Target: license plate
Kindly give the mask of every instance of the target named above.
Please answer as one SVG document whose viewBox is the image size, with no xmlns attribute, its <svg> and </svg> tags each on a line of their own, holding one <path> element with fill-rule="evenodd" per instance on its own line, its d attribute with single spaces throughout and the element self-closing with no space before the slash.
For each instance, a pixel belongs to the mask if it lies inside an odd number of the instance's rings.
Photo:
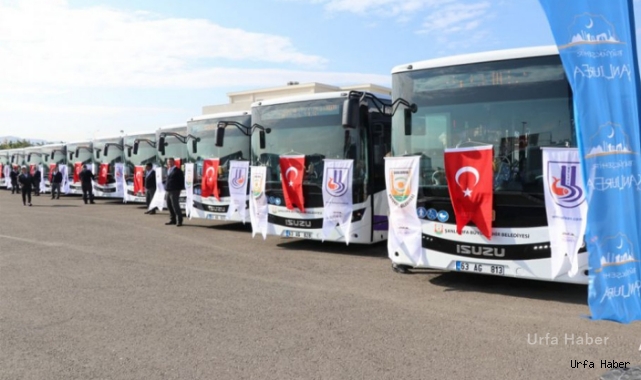
<svg viewBox="0 0 641 380">
<path fill-rule="evenodd" d="M 283 234 L 286 237 L 303 238 L 307 239 L 311 239 L 312 237 L 312 233 L 310 232 L 295 231 L 285 230 Z"/>
<path fill-rule="evenodd" d="M 206 219 L 213 220 L 222 220 L 226 218 L 226 216 L 225 215 L 221 215 L 207 214 L 206 217 Z"/>
<path fill-rule="evenodd" d="M 496 275 L 504 275 L 504 266 L 500 265 L 495 265 L 480 263 L 476 263 L 457 261 L 456 264 L 456 271 L 468 272 L 489 274 Z"/>
</svg>

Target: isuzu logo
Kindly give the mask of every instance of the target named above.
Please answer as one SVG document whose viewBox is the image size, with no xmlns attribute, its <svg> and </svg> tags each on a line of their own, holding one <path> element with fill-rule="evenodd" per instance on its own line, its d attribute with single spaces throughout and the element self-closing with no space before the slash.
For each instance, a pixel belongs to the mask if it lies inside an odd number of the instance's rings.
<svg viewBox="0 0 641 380">
<path fill-rule="evenodd" d="M 312 224 L 311 220 L 295 219 L 286 219 L 285 221 L 285 225 L 288 226 L 292 227 L 311 228 Z"/>
<path fill-rule="evenodd" d="M 470 255 L 490 257 L 505 257 L 505 248 L 487 247 L 467 245 L 457 245 L 456 250 L 457 248 L 457 253 Z"/>
</svg>

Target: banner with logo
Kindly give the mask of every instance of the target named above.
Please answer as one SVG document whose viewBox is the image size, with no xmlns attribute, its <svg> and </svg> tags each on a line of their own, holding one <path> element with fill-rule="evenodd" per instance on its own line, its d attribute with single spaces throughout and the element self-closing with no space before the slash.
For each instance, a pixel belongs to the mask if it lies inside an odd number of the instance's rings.
<svg viewBox="0 0 641 380">
<path fill-rule="evenodd" d="M 397 247 L 401 247 L 415 266 L 423 265 L 421 223 L 417 213 L 417 200 L 419 177 L 419 155 L 409 157 L 385 157 L 385 172 L 386 188 L 390 214 L 389 219 L 388 248 L 391 257 L 391 252 Z"/>
<path fill-rule="evenodd" d="M 43 165 L 39 165 L 38 168 L 39 172 L 40 170 L 41 179 L 39 183 L 39 190 L 41 193 L 45 193 L 46 191 L 46 186 L 45 181 L 43 177 L 44 170 Z"/>
<path fill-rule="evenodd" d="M 492 236 L 493 184 L 493 145 L 488 145 L 470 147 L 445 149 L 444 158 L 444 163 L 449 193 L 457 223 L 457 234 L 462 234 L 463 227 L 472 221 L 483 235 L 490 240 Z"/>
<path fill-rule="evenodd" d="M 106 185 L 108 176 L 109 164 L 107 163 L 101 163 L 99 167 L 99 172 L 97 180 L 98 185 Z"/>
<path fill-rule="evenodd" d="M 572 88 L 575 111 L 574 117 L 580 155 L 583 168 L 588 212 L 587 217 L 586 241 L 589 254 L 589 273 L 588 302 L 593 319 L 604 319 L 626 323 L 641 319 L 641 249 L 639 233 L 641 228 L 641 146 L 639 114 L 639 81 L 633 8 L 633 0 L 600 1 L 596 0 L 576 0 L 570 1 L 540 0 L 549 21 L 567 77 Z"/>
<path fill-rule="evenodd" d="M 241 215 L 243 223 L 245 223 L 245 219 L 247 198 L 247 193 L 249 165 L 249 161 L 243 161 L 231 160 L 230 165 L 228 181 L 230 194 L 230 202 L 226 218 L 230 219 L 236 211 Z"/>
<path fill-rule="evenodd" d="M 3 172 L 4 174 L 5 182 L 7 189 L 11 189 L 11 185 L 10 176 L 11 169 L 10 165 L 4 165 Z"/>
<path fill-rule="evenodd" d="M 583 177 L 577 148 L 543 148 L 543 169 L 544 193 L 551 251 L 551 278 L 553 279 L 566 272 L 571 277 L 578 275 L 579 267 L 578 251 L 581 247 L 585 233 L 587 218 L 587 204 L 584 196 Z"/>
<path fill-rule="evenodd" d="M 185 211 L 186 215 L 190 220 L 192 217 L 194 198 L 193 184 L 194 182 L 194 163 L 186 163 L 185 166 L 184 176 L 185 184 L 186 201 L 185 202 Z"/>
<path fill-rule="evenodd" d="M 217 158 L 204 159 L 203 164 L 203 168 L 201 180 L 201 195 L 204 199 L 213 195 L 219 202 L 220 200 L 218 185 L 219 159 Z"/>
<path fill-rule="evenodd" d="M 116 192 L 118 195 L 122 194 L 123 202 L 125 201 L 127 195 L 125 178 L 124 177 L 124 163 L 114 163 L 114 176 Z"/>
<path fill-rule="evenodd" d="M 165 197 L 166 193 L 164 187 L 162 179 L 162 168 L 155 168 L 156 182 L 156 190 L 152 199 L 149 206 L 148 210 L 152 210 L 156 207 L 161 212 L 165 206 Z"/>
<path fill-rule="evenodd" d="M 61 192 L 65 194 L 69 194 L 70 192 L 70 186 L 68 169 L 69 169 L 68 165 L 63 163 L 59 163 L 61 164 L 58 164 L 58 169 L 62 175 Z"/>
<path fill-rule="evenodd" d="M 305 213 L 303 190 L 303 179 L 305 171 L 305 155 L 292 155 L 290 156 L 280 156 L 281 181 L 286 207 L 292 211 L 296 206 L 301 212 Z"/>
<path fill-rule="evenodd" d="M 250 207 L 250 219 L 252 227 L 252 237 L 254 237 L 257 232 L 261 233 L 264 239 L 266 240 L 268 224 L 268 201 L 265 193 L 266 173 L 266 166 L 252 166 L 250 171 L 251 175 L 250 180 L 250 186 L 251 190 L 249 203 Z"/>
<path fill-rule="evenodd" d="M 346 245 L 349 244 L 353 205 L 352 193 L 353 165 L 353 160 L 333 159 L 324 159 L 324 167 L 323 184 L 322 188 L 324 209 L 323 210 L 323 223 L 322 232 L 324 240 L 331 232 L 338 225 L 345 238 Z"/>
</svg>

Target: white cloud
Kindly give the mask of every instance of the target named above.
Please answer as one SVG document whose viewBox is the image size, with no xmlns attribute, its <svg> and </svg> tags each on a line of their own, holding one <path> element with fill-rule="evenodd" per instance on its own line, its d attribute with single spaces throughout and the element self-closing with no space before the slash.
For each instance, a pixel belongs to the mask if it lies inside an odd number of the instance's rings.
<svg viewBox="0 0 641 380">
<path fill-rule="evenodd" d="M 419 33 L 449 34 L 458 33 L 465 33 L 479 28 L 482 19 L 487 19 L 490 3 L 485 1 L 470 4 L 454 3 L 437 7 L 424 21 Z"/>
<path fill-rule="evenodd" d="M 285 64 L 314 69 L 322 69 L 328 61 L 320 56 L 300 52 L 287 37 L 257 33 L 223 27 L 203 19 L 168 18 L 145 12 L 128 12 L 102 7 L 71 9 L 64 0 L 23 0 L 8 2 L 0 1 L 0 88 L 38 87 L 51 88 L 90 87 L 203 87 L 205 83 L 227 82 L 230 78 L 208 78 L 213 73 L 226 71 L 222 69 L 212 69 L 218 60 L 234 63 L 260 62 L 266 65 L 281 66 Z M 198 77 L 197 81 L 183 81 Z"/>
<path fill-rule="evenodd" d="M 425 8 L 452 2 L 455 0 L 311 0 L 312 3 L 321 3 L 327 11 L 334 12 L 348 12 L 362 15 L 369 14 L 373 14 L 381 16 L 398 16 L 409 15 Z"/>
<path fill-rule="evenodd" d="M 146 112 L 163 113 L 174 113 L 184 111 L 178 108 L 148 107 L 132 107 L 89 105 L 65 105 L 63 106 L 29 102 L 18 102 L 4 101 L 0 103 L 0 113 L 11 112 L 38 113 L 50 115 L 55 114 L 70 116 L 113 116 L 127 114 L 134 114 Z"/>
</svg>

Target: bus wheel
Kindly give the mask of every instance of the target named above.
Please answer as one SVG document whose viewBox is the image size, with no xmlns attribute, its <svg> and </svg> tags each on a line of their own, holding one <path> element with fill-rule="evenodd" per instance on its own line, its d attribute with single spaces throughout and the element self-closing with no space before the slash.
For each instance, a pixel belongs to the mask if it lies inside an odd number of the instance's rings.
<svg viewBox="0 0 641 380">
<path fill-rule="evenodd" d="M 394 272 L 402 274 L 407 274 L 411 273 L 409 269 L 411 268 L 409 266 L 400 264 L 392 263 L 392 268 L 394 271 Z"/>
</svg>

